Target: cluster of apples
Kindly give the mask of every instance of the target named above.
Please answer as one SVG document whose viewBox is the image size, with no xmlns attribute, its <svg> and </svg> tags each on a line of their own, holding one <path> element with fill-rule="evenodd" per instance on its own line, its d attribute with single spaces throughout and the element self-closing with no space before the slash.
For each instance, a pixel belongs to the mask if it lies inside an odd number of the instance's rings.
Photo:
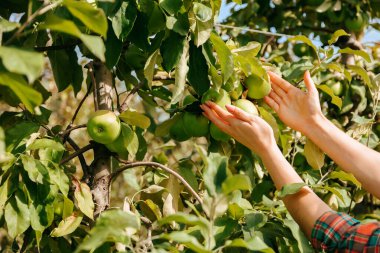
<svg viewBox="0 0 380 253">
<path fill-rule="evenodd" d="M 111 152 L 116 152 L 122 159 L 128 156 L 126 148 L 128 144 L 129 140 L 128 136 L 129 136 L 130 129 L 126 123 L 121 122 L 118 116 L 114 112 L 107 110 L 98 110 L 91 115 L 87 123 L 87 131 L 90 136 L 94 141 L 105 145 Z"/>
<path fill-rule="evenodd" d="M 231 137 L 222 131 L 214 124 L 209 122 L 209 120 L 201 114 L 197 114 L 190 112 L 182 112 L 176 114 L 176 120 L 170 129 L 170 135 L 174 140 L 181 141 L 187 140 L 191 137 L 198 137 L 210 135 L 213 139 L 219 141 L 228 141 Z M 258 115 L 258 111 L 255 105 L 250 100 L 243 98 L 239 98 L 242 94 L 243 90 L 243 86 L 240 84 L 237 88 L 233 89 L 227 85 L 224 86 L 218 90 L 211 88 L 202 96 L 201 102 L 212 101 L 226 110 L 226 105 L 232 104 L 231 98 L 237 100 L 232 103 L 239 108 L 250 114 Z M 261 99 L 265 96 L 268 95 L 271 90 L 271 84 L 264 79 L 256 75 L 250 75 L 244 80 L 245 86 L 247 89 L 247 97 L 253 99 Z"/>
</svg>

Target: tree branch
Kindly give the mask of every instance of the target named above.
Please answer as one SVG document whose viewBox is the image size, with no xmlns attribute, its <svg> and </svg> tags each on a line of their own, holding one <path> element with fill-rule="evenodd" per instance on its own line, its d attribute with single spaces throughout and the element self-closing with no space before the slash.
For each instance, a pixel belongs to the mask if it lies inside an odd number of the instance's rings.
<svg viewBox="0 0 380 253">
<path fill-rule="evenodd" d="M 122 160 L 118 160 L 121 162 L 125 164 L 127 164 L 121 168 L 117 171 L 111 174 L 111 180 L 118 176 L 121 173 L 125 170 L 131 168 L 135 167 L 144 166 L 157 167 L 171 174 L 179 180 L 198 201 L 200 203 L 202 203 L 202 199 L 200 197 L 196 192 L 184 178 L 175 171 L 159 163 L 146 161 L 134 162 L 129 162 Z"/>
<path fill-rule="evenodd" d="M 85 95 L 80 102 L 70 122 L 69 126 L 71 126 L 74 122 L 76 118 L 78 113 L 84 102 L 89 95 L 91 91 L 91 88 L 93 84 L 91 83 L 90 83 L 87 91 Z"/>
<path fill-rule="evenodd" d="M 79 160 L 82 167 L 83 172 L 83 176 L 84 178 L 88 178 L 88 166 L 83 155 L 83 153 L 82 153 L 78 155 Z M 77 152 L 81 149 L 79 147 L 72 138 L 68 136 L 67 139 L 68 143 L 73 147 L 76 152 Z"/>
<path fill-rule="evenodd" d="M 32 23 L 35 18 L 39 16 L 44 14 L 50 10 L 55 8 L 61 4 L 62 2 L 63 1 L 58 1 L 56 2 L 42 6 L 35 12 L 31 15 L 30 15 L 26 21 L 12 36 L 4 45 L 8 45 L 9 44 L 15 39 L 20 36 L 20 35 L 29 24 Z"/>
<path fill-rule="evenodd" d="M 78 156 L 89 150 L 93 148 L 95 146 L 91 143 L 86 146 L 76 151 L 62 160 L 61 159 L 60 165 L 62 165 L 73 159 Z"/>
<path fill-rule="evenodd" d="M 88 125 L 85 124 L 81 124 L 81 125 L 74 126 L 67 129 L 63 132 L 62 133 L 61 135 L 65 138 L 67 138 L 65 137 L 71 133 L 71 131 L 78 129 L 83 128 L 84 128 Z"/>
<path fill-rule="evenodd" d="M 38 52 L 53 51 L 57 50 L 68 49 L 73 48 L 83 43 L 80 41 L 77 42 L 77 43 L 65 45 L 57 45 L 41 47 L 34 47 L 34 50 Z"/>
</svg>

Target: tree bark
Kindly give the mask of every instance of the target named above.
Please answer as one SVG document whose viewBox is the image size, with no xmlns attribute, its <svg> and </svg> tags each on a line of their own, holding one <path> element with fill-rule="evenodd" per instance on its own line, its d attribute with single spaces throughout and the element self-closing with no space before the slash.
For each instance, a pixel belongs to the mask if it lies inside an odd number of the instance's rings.
<svg viewBox="0 0 380 253">
<path fill-rule="evenodd" d="M 91 190 L 95 204 L 94 217 L 96 218 L 105 210 L 109 207 L 110 198 L 111 168 L 111 156 L 109 151 L 102 144 L 96 144 L 94 148 L 94 160 L 92 164 L 92 169 Z M 102 63 L 94 60 L 93 69 L 95 77 L 94 90 L 98 105 L 94 107 L 103 110 L 112 110 L 112 95 L 111 97 L 113 78 L 111 71 Z"/>
</svg>

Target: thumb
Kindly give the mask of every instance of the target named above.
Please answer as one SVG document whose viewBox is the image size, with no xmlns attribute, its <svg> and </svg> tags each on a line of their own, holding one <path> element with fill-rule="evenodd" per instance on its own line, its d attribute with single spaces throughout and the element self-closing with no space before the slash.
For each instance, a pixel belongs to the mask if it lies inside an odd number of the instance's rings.
<svg viewBox="0 0 380 253">
<path fill-rule="evenodd" d="M 307 69 L 307 71 L 305 71 L 304 76 L 304 80 L 306 87 L 308 91 L 308 93 L 312 94 L 314 93 L 318 94 L 318 92 L 313 80 L 312 79 L 310 75 L 310 73 Z"/>
</svg>

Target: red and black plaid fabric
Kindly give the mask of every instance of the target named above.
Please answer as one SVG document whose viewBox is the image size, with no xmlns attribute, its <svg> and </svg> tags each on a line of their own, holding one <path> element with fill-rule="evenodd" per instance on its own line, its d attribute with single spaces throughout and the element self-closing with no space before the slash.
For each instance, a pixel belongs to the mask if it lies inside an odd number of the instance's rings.
<svg viewBox="0 0 380 253">
<path fill-rule="evenodd" d="M 326 252 L 354 252 L 352 253 L 373 252 L 380 253 L 380 222 L 372 222 L 363 224 L 347 214 L 330 211 L 323 214 L 317 221 L 312 231 L 311 240 L 313 247 L 318 250 L 322 250 Z"/>
</svg>

